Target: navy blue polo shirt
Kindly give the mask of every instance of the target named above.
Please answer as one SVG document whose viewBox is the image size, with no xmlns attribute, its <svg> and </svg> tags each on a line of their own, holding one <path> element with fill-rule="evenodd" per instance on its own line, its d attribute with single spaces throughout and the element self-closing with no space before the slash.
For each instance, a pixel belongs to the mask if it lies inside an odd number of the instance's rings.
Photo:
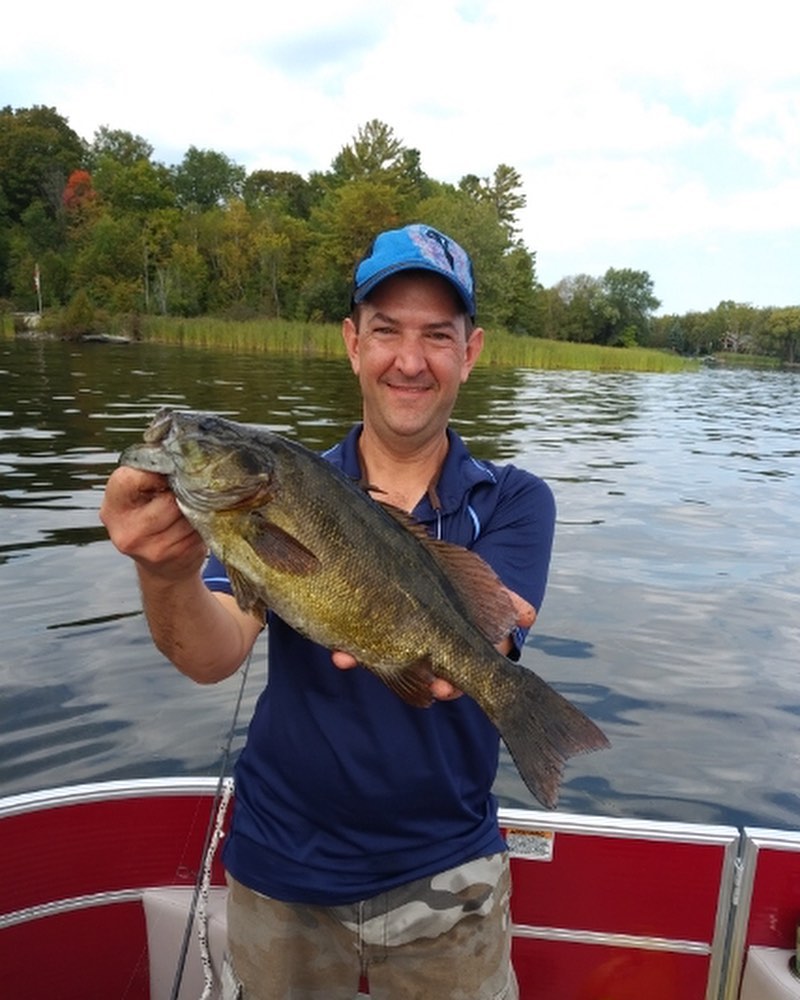
<svg viewBox="0 0 800 1000">
<path fill-rule="evenodd" d="M 235 879 L 263 894 L 289 902 L 336 905 L 353 902 L 504 848 L 491 789 L 498 765 L 499 737 L 494 726 L 468 695 L 423 709 L 408 706 L 367 669 L 338 670 L 331 664 L 330 651 L 305 639 L 270 612 L 268 623 L 268 681 L 257 703 L 246 742 L 235 769 L 236 799 L 231 831 L 225 842 L 224 863 Z M 510 465 L 500 467 L 473 458 L 456 432 L 449 431 L 449 447 L 436 489 L 437 498 L 423 497 L 413 514 L 433 535 L 475 550 L 492 566 L 504 584 L 540 608 L 545 589 L 555 521 L 553 494 L 544 480 Z M 324 456 L 354 479 L 361 478 L 357 446 L 360 425 Z M 224 570 L 212 556 L 203 574 L 209 589 L 231 592 Z M 515 636 L 517 658 L 526 634 L 520 629 Z"/>
</svg>

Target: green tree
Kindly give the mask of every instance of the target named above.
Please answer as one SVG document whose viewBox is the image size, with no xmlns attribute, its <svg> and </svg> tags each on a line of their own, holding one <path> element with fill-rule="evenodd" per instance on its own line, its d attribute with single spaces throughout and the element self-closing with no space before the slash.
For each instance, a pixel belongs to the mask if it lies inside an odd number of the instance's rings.
<svg viewBox="0 0 800 1000">
<path fill-rule="evenodd" d="M 507 230 L 510 239 L 515 240 L 518 235 L 517 213 L 526 206 L 526 197 L 522 191 L 522 180 L 518 170 L 505 164 L 501 164 L 496 167 L 492 178 L 482 178 L 472 174 L 464 176 L 459 183 L 460 190 L 479 201 L 487 202 L 493 206 L 500 222 Z"/>
<path fill-rule="evenodd" d="M 176 207 L 153 210 L 146 214 L 143 222 L 141 241 L 143 258 L 142 263 L 144 312 L 156 311 L 165 316 L 170 311 L 171 289 L 171 273 L 181 216 L 180 212 Z"/>
<path fill-rule="evenodd" d="M 788 364 L 795 365 L 800 359 L 800 306 L 766 309 L 765 322 L 758 341 L 771 353 L 775 354 Z"/>
<path fill-rule="evenodd" d="M 349 144 L 344 146 L 333 160 L 331 172 L 326 179 L 328 186 L 335 188 L 348 183 L 368 180 L 392 186 L 403 201 L 407 213 L 412 211 L 414 203 L 431 192 L 429 181 L 422 169 L 419 150 L 409 148 L 396 136 L 392 127 L 377 119 L 373 119 L 360 128 Z"/>
<path fill-rule="evenodd" d="M 267 204 L 296 218 L 307 219 L 313 206 L 318 199 L 318 191 L 300 175 L 294 172 L 260 169 L 249 174 L 244 182 L 243 195 L 248 207 L 256 209 Z"/>
<path fill-rule="evenodd" d="M 267 211 L 258 221 L 255 237 L 259 261 L 257 272 L 257 295 L 261 310 L 269 316 L 277 317 L 282 316 L 297 317 L 302 285 L 307 271 L 307 255 L 309 244 L 309 227 L 305 220 L 292 218 L 287 215 Z"/>
<path fill-rule="evenodd" d="M 373 119 L 359 128 L 349 144 L 344 145 L 332 162 L 332 171 L 335 178 L 341 182 L 361 180 L 378 176 L 391 177 L 398 177 L 402 175 L 404 146 L 391 127 L 377 119 Z"/>
<path fill-rule="evenodd" d="M 0 296 L 12 296 L 22 307 L 31 308 L 37 303 L 32 283 L 33 267 L 47 256 L 50 274 L 54 273 L 53 257 L 63 246 L 66 236 L 66 224 L 62 196 L 67 176 L 82 165 L 85 151 L 81 140 L 54 108 L 36 106 L 24 109 L 3 108 L 0 112 Z M 48 277 L 45 296 L 56 295 L 56 285 Z"/>
<path fill-rule="evenodd" d="M 76 259 L 76 274 L 84 274 L 85 261 L 97 259 L 98 272 L 91 280 L 92 297 L 95 302 L 108 307 L 110 301 L 126 302 L 126 310 L 139 309 L 163 312 L 166 307 L 164 266 L 170 255 L 179 217 L 171 174 L 163 165 L 152 161 L 152 147 L 141 136 L 104 126 L 96 132 L 90 151 L 91 181 L 96 196 L 91 205 L 91 216 L 77 220 L 83 223 L 82 232 L 71 227 L 72 251 Z M 129 247 L 113 241 L 113 233 L 124 232 L 130 241 Z M 118 262 L 114 263 L 114 254 L 119 254 Z"/>
<path fill-rule="evenodd" d="M 478 319 L 486 327 L 500 327 L 528 334 L 536 333 L 541 323 L 536 292 L 534 257 L 523 247 L 510 241 L 508 230 L 498 218 L 495 206 L 487 200 L 476 199 L 462 188 L 458 189 L 445 185 L 439 185 L 438 193 L 420 202 L 418 209 L 420 218 L 446 232 L 469 250 L 475 270 Z"/>
<path fill-rule="evenodd" d="M 311 214 L 308 267 L 301 294 L 303 314 L 307 317 L 331 320 L 339 319 L 349 309 L 349 294 L 354 267 L 377 232 L 402 224 L 405 204 L 403 194 L 392 184 L 382 179 L 361 178 L 332 189 Z"/>
<path fill-rule="evenodd" d="M 97 129 L 88 152 L 88 163 L 89 169 L 95 169 L 98 160 L 108 157 L 120 164 L 126 166 L 131 166 L 142 160 L 151 161 L 154 150 L 151 144 L 143 137 L 121 129 L 113 129 L 104 125 Z"/>
<path fill-rule="evenodd" d="M 656 349 L 669 350 L 679 354 L 688 354 L 690 350 L 683 317 L 675 314 L 670 314 L 652 318 L 650 331 L 649 346 Z"/>
<path fill-rule="evenodd" d="M 9 223 L 20 223 L 23 213 L 35 202 L 41 202 L 51 216 L 55 217 L 61 210 L 61 197 L 67 179 L 73 171 L 83 166 L 86 154 L 84 143 L 55 108 L 36 106 L 14 110 L 7 105 L 0 113 L 0 201 Z"/>
<path fill-rule="evenodd" d="M 653 281 L 647 272 L 628 268 L 620 269 L 608 268 L 602 280 L 603 297 L 599 305 L 600 319 L 599 336 L 594 339 L 602 343 L 618 346 L 630 346 L 636 343 L 646 344 L 649 336 L 651 314 L 662 304 L 653 294 Z"/>
<path fill-rule="evenodd" d="M 286 315 L 286 302 L 295 301 L 289 289 L 289 274 L 303 273 L 303 267 L 297 267 L 295 254 L 304 248 L 303 223 L 299 220 L 291 221 L 277 214 L 273 222 L 266 211 L 258 213 L 248 210 L 244 201 L 234 201 L 230 205 L 207 212 L 198 217 L 198 246 L 207 264 L 208 281 L 207 294 L 209 309 L 239 316 L 256 314 L 272 316 Z"/>
<path fill-rule="evenodd" d="M 170 207 L 177 203 L 168 171 L 162 166 L 143 158 L 127 164 L 107 154 L 97 158 L 92 178 L 95 189 L 106 209 L 118 215 L 135 214 L 141 218 L 148 212 Z"/>
<path fill-rule="evenodd" d="M 714 322 L 720 349 L 735 353 L 752 353 L 755 349 L 757 336 L 761 324 L 761 310 L 757 310 L 748 304 L 737 303 L 732 300 L 726 300 L 719 303 L 714 313 Z"/>
<path fill-rule="evenodd" d="M 246 171 L 223 153 L 211 150 L 201 150 L 191 145 L 181 163 L 173 169 L 172 173 L 179 204 L 184 207 L 193 206 L 202 209 L 210 209 L 224 204 L 232 199 L 241 197 L 246 177 Z"/>
<path fill-rule="evenodd" d="M 681 325 L 689 352 L 699 356 L 712 354 L 721 347 L 721 331 L 718 314 L 711 310 L 703 312 L 694 311 L 687 314 L 681 318 Z"/>
<path fill-rule="evenodd" d="M 142 311 L 144 303 L 142 272 L 143 253 L 141 220 L 132 215 L 115 216 L 107 212 L 102 214 L 88 232 L 83 234 L 74 249 L 71 288 L 73 293 L 82 288 L 86 291 L 94 307 L 101 307 L 114 312 Z"/>
<path fill-rule="evenodd" d="M 604 292 L 601 280 L 586 274 L 579 274 L 563 278 L 550 292 L 548 298 L 548 336 L 558 339 L 581 343 L 589 343 L 597 341 L 601 334 L 604 306 Z"/>
<path fill-rule="evenodd" d="M 189 316 L 199 315 L 207 310 L 208 270 L 206 262 L 197 246 L 192 242 L 177 241 L 172 245 L 170 257 L 155 270 L 153 285 L 153 297 L 161 311 L 171 314 Z"/>
</svg>

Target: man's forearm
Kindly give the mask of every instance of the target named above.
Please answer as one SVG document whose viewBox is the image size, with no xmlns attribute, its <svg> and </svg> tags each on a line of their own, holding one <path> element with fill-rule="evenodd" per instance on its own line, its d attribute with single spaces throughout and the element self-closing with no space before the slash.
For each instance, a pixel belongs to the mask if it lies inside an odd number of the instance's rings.
<svg viewBox="0 0 800 1000">
<path fill-rule="evenodd" d="M 207 589 L 199 576 L 181 581 L 165 580 L 137 566 L 144 610 L 153 639 L 158 649 L 181 671 L 200 683 L 214 683 L 232 675 L 246 658 L 261 627 L 253 617 L 241 612 L 230 595 L 214 594 Z"/>
</svg>

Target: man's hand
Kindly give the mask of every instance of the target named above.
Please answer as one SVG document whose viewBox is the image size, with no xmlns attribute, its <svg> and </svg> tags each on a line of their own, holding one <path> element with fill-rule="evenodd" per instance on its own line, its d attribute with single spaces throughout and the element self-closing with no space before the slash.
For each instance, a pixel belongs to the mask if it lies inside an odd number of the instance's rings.
<svg viewBox="0 0 800 1000">
<path fill-rule="evenodd" d="M 206 548 L 202 540 L 180 511 L 165 477 L 157 474 L 122 466 L 114 471 L 108 480 L 99 515 L 113 543 L 119 551 L 135 560 L 142 571 L 166 580 L 186 579 L 199 573 L 206 556 Z"/>
<path fill-rule="evenodd" d="M 135 560 L 146 618 L 156 647 L 182 671 L 199 683 L 214 683 L 232 675 L 248 655 L 264 623 L 240 609 L 232 595 L 210 592 L 202 582 L 201 571 L 207 555 L 205 543 L 181 512 L 164 476 L 122 466 L 116 469 L 109 478 L 99 516 L 117 550 Z"/>
<path fill-rule="evenodd" d="M 536 611 L 534 607 L 513 591 L 507 590 L 517 614 L 517 623 L 519 627 L 528 628 L 534 624 L 536 617 Z M 436 677 L 431 682 L 431 693 L 435 699 L 444 701 L 453 700 L 461 696 L 463 692 L 442 678 Z M 334 650 L 331 655 L 334 665 L 340 669 L 351 669 L 357 666 L 358 662 L 355 657 L 342 651 Z M 510 636 L 497 645 L 497 649 L 506 656 L 512 648 L 512 641 Z"/>
</svg>

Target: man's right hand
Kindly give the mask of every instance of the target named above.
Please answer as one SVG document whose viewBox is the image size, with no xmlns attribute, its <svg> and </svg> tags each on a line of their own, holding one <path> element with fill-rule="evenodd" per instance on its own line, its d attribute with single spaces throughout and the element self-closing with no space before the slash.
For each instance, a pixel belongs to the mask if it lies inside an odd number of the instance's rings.
<svg viewBox="0 0 800 1000">
<path fill-rule="evenodd" d="M 114 471 L 108 480 L 100 512 L 100 518 L 116 548 L 136 561 L 141 571 L 164 580 L 183 580 L 197 575 L 203 565 L 207 552 L 204 542 L 181 512 L 164 476 L 154 473 L 121 466 Z"/>
</svg>

